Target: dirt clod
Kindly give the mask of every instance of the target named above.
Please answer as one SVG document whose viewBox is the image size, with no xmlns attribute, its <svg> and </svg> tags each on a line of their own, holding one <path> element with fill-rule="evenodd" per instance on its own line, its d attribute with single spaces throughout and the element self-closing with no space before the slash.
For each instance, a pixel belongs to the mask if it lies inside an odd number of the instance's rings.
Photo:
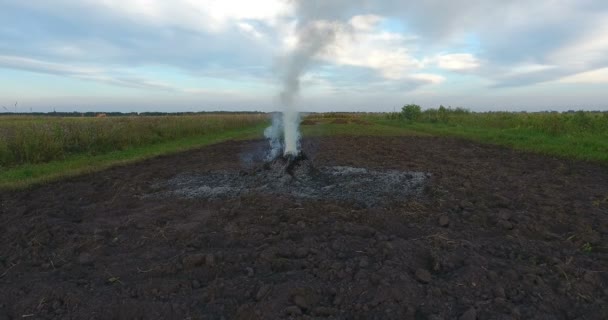
<svg viewBox="0 0 608 320">
<path fill-rule="evenodd" d="M 502 220 L 498 222 L 498 224 L 499 226 L 506 230 L 511 230 L 515 227 L 514 226 L 511 222 L 504 220 Z"/>
<path fill-rule="evenodd" d="M 498 298 L 505 298 L 506 296 L 504 288 L 500 286 L 498 286 L 494 288 L 494 296 Z"/>
<path fill-rule="evenodd" d="M 299 259 L 301 259 L 307 257 L 309 253 L 309 249 L 304 247 L 299 247 L 295 252 L 295 257 Z"/>
<path fill-rule="evenodd" d="M 446 228 L 444 227 L 448 227 L 450 223 L 450 220 L 448 216 L 446 215 L 441 215 L 438 221 L 440 226 Z"/>
<path fill-rule="evenodd" d="M 205 265 L 210 266 L 214 266 L 215 264 L 215 256 L 212 254 L 206 254 L 205 257 Z"/>
<path fill-rule="evenodd" d="M 199 281 L 197 280 L 193 280 L 192 283 L 192 288 L 197 289 L 201 287 L 201 285 Z"/>
<path fill-rule="evenodd" d="M 369 259 L 366 257 L 362 257 L 359 261 L 359 267 L 362 268 L 367 268 L 369 265 Z"/>
<path fill-rule="evenodd" d="M 189 269 L 195 268 L 195 267 L 203 265 L 205 262 L 206 256 L 203 254 L 193 254 L 188 256 L 184 257 L 182 263 L 184 268 Z"/>
<path fill-rule="evenodd" d="M 428 270 L 424 269 L 417 269 L 415 273 L 416 279 L 421 282 L 426 284 L 428 283 L 432 280 L 432 276 L 430 272 Z"/>
<path fill-rule="evenodd" d="M 286 308 L 285 307 L 284 313 L 285 311 L 285 314 L 293 316 L 300 315 L 302 314 L 302 310 L 297 306 L 290 306 Z"/>
<path fill-rule="evenodd" d="M 315 307 L 312 312 L 313 315 L 322 316 L 326 317 L 333 316 L 337 314 L 337 310 L 336 309 L 327 307 L 319 306 L 320 307 Z"/>
<path fill-rule="evenodd" d="M 477 318 L 477 312 L 475 308 L 471 308 L 469 309 L 459 317 L 459 320 L 476 320 Z"/>
<path fill-rule="evenodd" d="M 81 253 L 78 258 L 78 263 L 81 265 L 87 266 L 95 264 L 94 263 L 94 258 L 91 254 L 87 253 Z"/>
<path fill-rule="evenodd" d="M 293 299 L 293 302 L 300 308 L 306 310 L 310 308 L 309 304 L 307 300 L 304 296 L 300 295 L 296 295 Z"/>
<path fill-rule="evenodd" d="M 270 285 L 262 285 L 257 292 L 255 297 L 257 301 L 260 301 L 266 297 L 266 295 L 268 295 L 272 288 Z"/>
</svg>

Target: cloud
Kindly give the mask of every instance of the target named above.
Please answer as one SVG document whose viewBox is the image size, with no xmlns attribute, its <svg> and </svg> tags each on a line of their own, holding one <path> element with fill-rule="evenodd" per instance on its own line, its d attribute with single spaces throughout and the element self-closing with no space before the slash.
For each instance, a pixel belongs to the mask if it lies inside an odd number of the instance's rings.
<svg viewBox="0 0 608 320">
<path fill-rule="evenodd" d="M 423 66 L 421 61 L 412 56 L 407 46 L 407 38 L 400 34 L 384 31 L 378 27 L 383 18 L 376 16 L 356 16 L 351 19 L 337 32 L 334 43 L 324 53 L 321 58 L 326 61 L 338 65 L 344 65 L 368 68 L 376 71 L 386 79 L 397 80 L 405 78 L 413 71 L 419 71 Z"/>
<path fill-rule="evenodd" d="M 0 67 L 54 75 L 65 76 L 83 80 L 92 81 L 124 87 L 172 91 L 178 90 L 176 88 L 165 83 L 143 78 L 119 71 L 113 70 L 104 70 L 94 67 L 80 67 L 49 62 L 26 58 L 10 56 L 0 56 Z"/>
<path fill-rule="evenodd" d="M 458 54 L 442 54 L 437 57 L 437 66 L 442 69 L 457 71 L 476 69 L 480 66 L 480 62 L 473 54 L 467 53 L 460 53 Z"/>
<path fill-rule="evenodd" d="M 559 83 L 574 84 L 608 84 L 608 67 L 584 72 L 564 77 L 558 80 Z"/>
<path fill-rule="evenodd" d="M 124 10 L 117 9 L 118 1 L 72 1 L 62 0 L 38 3 L 9 1 L 8 8 L 0 13 L 4 25 L 0 31 L 0 54 L 19 56 L 43 60 L 67 61 L 92 64 L 108 64 L 116 66 L 151 65 L 168 65 L 188 71 L 198 71 L 216 65 L 237 69 L 270 64 L 276 47 L 273 37 L 260 38 L 256 33 L 265 34 L 268 28 L 264 21 L 246 21 L 242 19 L 266 15 L 253 9 L 249 16 L 240 10 L 224 11 L 227 7 L 223 5 L 202 7 L 199 2 L 191 1 L 168 2 L 164 1 L 121 1 L 125 6 Z M 242 30 L 246 24 L 250 26 L 247 31 Z M 197 15 L 199 11 L 205 11 L 204 15 Z M 213 16 L 210 21 L 206 16 Z"/>
<path fill-rule="evenodd" d="M 193 31 L 220 32 L 230 28 L 231 24 L 241 21 L 253 20 L 264 21 L 268 23 L 275 23 L 284 16 L 290 14 L 292 8 L 287 1 L 279 0 L 259 0 L 254 2 L 234 0 L 205 0 L 201 1 L 189 0 L 175 0 L 171 1 L 159 0 L 132 0 L 128 1 L 118 0 L 55 0 L 51 2 L 41 2 L 31 3 L 14 0 L 5 0 L 9 5 L 34 10 L 42 11 L 56 15 L 62 15 L 67 11 L 72 13 L 79 12 L 94 12 L 101 15 L 110 15 L 120 20 L 159 27 L 176 27 Z"/>
<path fill-rule="evenodd" d="M 445 83 L 465 77 L 486 90 L 502 90 L 509 87 L 533 88 L 537 84 L 558 84 L 562 86 L 577 83 L 604 83 L 608 66 L 608 2 L 598 0 L 479 1 L 457 0 L 447 2 L 442 0 L 415 1 L 411 0 L 270 0 L 250 1 L 228 0 L 79 0 L 28 1 L 1 0 L 0 64 L 5 68 L 50 74 L 124 87 L 156 91 L 194 93 L 214 90 L 195 83 L 179 84 L 172 79 L 184 76 L 208 83 L 213 80 L 235 83 L 235 91 L 263 83 L 266 96 L 271 96 L 281 74 L 280 58 L 295 45 L 295 29 L 304 22 L 321 21 L 338 26 L 334 42 L 319 53 L 311 63 L 310 76 L 304 84 L 312 89 L 323 87 L 328 92 L 359 92 L 367 90 L 388 94 L 404 94 L 428 85 L 430 90 L 452 90 Z M 147 74 L 145 70 L 156 68 L 171 70 L 171 76 Z"/>
<path fill-rule="evenodd" d="M 419 86 L 431 84 L 438 84 L 444 81 L 443 76 L 420 72 L 425 68 L 423 61 L 415 57 L 409 48 L 411 37 L 397 33 L 384 30 L 380 27 L 385 18 L 375 15 L 357 15 L 335 28 L 334 40 L 326 49 L 321 52 L 318 58 L 326 63 L 337 66 L 359 68 L 372 70 L 378 77 L 367 75 L 362 81 L 366 87 L 379 86 L 387 89 L 396 86 L 402 89 L 410 90 Z M 344 85 L 343 81 L 333 81 L 337 86 Z M 356 81 L 350 85 L 357 85 Z"/>
<path fill-rule="evenodd" d="M 416 44 L 429 50 L 446 51 L 462 51 L 461 56 L 440 57 L 438 67 L 448 70 L 476 69 L 476 75 L 492 80 L 499 86 L 515 86 L 519 80 L 523 85 L 554 80 L 569 74 L 573 74 L 607 65 L 608 49 L 606 45 L 608 30 L 608 5 L 600 1 L 586 1 L 566 0 L 562 1 L 542 0 L 531 2 L 523 0 L 477 2 L 464 0 L 444 1 L 440 0 L 418 1 L 377 1 L 369 0 L 331 1 L 299 0 L 299 12 L 304 16 L 346 20 L 357 14 L 372 14 L 402 21 L 408 31 L 417 36 Z M 505 76 L 504 72 L 524 64 L 533 65 L 554 65 L 554 69 L 523 74 Z M 471 48 L 466 38 L 475 38 L 478 47 Z M 427 52 L 425 58 L 429 59 L 435 53 Z M 475 52 L 468 52 L 460 49 L 467 49 Z"/>
</svg>

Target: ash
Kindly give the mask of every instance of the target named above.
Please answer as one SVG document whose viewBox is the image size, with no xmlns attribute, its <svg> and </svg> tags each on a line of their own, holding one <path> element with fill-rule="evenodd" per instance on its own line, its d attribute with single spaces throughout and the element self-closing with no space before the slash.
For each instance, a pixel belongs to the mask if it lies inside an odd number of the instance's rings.
<svg viewBox="0 0 608 320">
<path fill-rule="evenodd" d="M 378 171 L 345 166 L 323 167 L 315 168 L 305 155 L 288 158 L 280 157 L 253 170 L 236 172 L 224 171 L 201 173 L 181 174 L 163 183 L 160 187 L 164 189 L 163 193 L 167 196 L 195 199 L 204 199 L 225 198 L 254 193 L 287 195 L 299 198 L 335 200 L 353 202 L 369 207 L 386 205 L 396 201 L 403 201 L 420 195 L 424 186 L 431 175 L 423 172 L 413 172 L 390 170 Z"/>
</svg>

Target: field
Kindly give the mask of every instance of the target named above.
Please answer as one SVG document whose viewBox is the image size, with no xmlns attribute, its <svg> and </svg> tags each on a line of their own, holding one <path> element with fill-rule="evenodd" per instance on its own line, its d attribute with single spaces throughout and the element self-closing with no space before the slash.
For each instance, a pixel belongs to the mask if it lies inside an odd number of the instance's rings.
<svg viewBox="0 0 608 320">
<path fill-rule="evenodd" d="M 0 176 L 4 189 L 0 196 L 0 318 L 36 318 L 271 319 L 294 318 L 374 319 L 608 319 L 608 177 L 605 114 L 469 114 L 449 110 L 435 116 L 431 111 L 409 119 L 398 115 L 314 114 L 304 120 L 302 148 L 313 167 L 296 166 L 291 177 L 263 162 L 269 144 L 260 137 L 268 117 L 247 115 L 240 120 L 208 118 L 151 118 L 57 119 L 60 127 L 101 125 L 91 132 L 113 128 L 115 121 L 124 121 L 111 136 L 121 142 L 80 144 L 78 149 L 63 148 L 51 158 L 16 156 L 21 148 L 13 148 Z M 41 119 L 27 119 L 21 124 L 13 119 L 1 132 L 36 131 Z M 168 120 L 164 130 L 181 132 L 150 141 L 149 132 Z M 331 180 L 324 172 L 339 172 L 342 178 Z M 396 182 L 398 187 L 383 190 L 381 185 Z M 201 123 L 216 123 L 196 133 Z M 376 187 L 358 188 L 378 179 Z M 132 138 L 130 127 L 143 134 Z M 152 121 L 147 126 L 136 121 Z"/>
<path fill-rule="evenodd" d="M 263 114 L 247 114 L 211 115 L 175 116 L 165 116 L 88 118 L 68 117 L 57 118 L 51 117 L 0 117 L 0 188 L 18 188 L 38 183 L 94 171 L 163 154 L 180 151 L 210 143 L 234 138 L 249 137 L 259 133 L 268 122 L 268 116 Z"/>
<path fill-rule="evenodd" d="M 552 155 L 608 163 L 608 112 L 601 113 L 597 112 L 543 113 L 513 113 L 505 112 L 483 113 L 471 113 L 462 109 L 453 109 L 441 108 L 427 110 L 416 117 L 412 120 L 400 119 L 398 114 L 394 114 L 384 117 L 393 120 L 383 122 L 391 125 L 404 126 L 416 131 L 446 136 L 456 136 L 487 143 L 499 144 L 523 150 Z"/>
</svg>

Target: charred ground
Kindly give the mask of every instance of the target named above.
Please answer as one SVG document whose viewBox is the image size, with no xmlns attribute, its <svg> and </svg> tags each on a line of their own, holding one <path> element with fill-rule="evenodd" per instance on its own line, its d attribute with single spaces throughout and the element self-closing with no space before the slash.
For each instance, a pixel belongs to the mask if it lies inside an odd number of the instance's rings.
<svg viewBox="0 0 608 320">
<path fill-rule="evenodd" d="M 287 193 L 247 192 L 238 196 L 210 198 L 153 197 L 166 182 L 186 174 L 203 176 L 219 172 L 250 172 L 259 163 L 249 156 L 265 148 L 264 141 L 229 142 L 174 156 L 167 156 L 21 192 L 3 193 L 0 198 L 0 318 L 148 318 L 218 318 L 257 319 L 299 317 L 405 319 L 535 319 L 605 319 L 608 314 L 608 241 L 608 169 L 601 165 L 556 159 L 453 139 L 412 137 L 387 138 L 347 137 L 304 140 L 304 149 L 316 167 L 352 167 L 375 171 L 422 172 L 431 174 L 417 197 L 401 197 L 366 207 L 348 199 L 303 198 Z"/>
<path fill-rule="evenodd" d="M 399 203 L 417 200 L 423 196 L 424 189 L 431 176 L 429 173 L 393 170 L 373 170 L 348 166 L 317 166 L 302 152 L 296 156 L 279 156 L 274 159 L 261 162 L 252 168 L 239 170 L 228 170 L 197 172 L 187 171 L 166 181 L 162 181 L 154 185 L 154 191 L 143 197 L 164 197 L 168 199 L 176 197 L 188 199 L 227 199 L 249 195 L 271 195 L 279 197 L 290 196 L 295 201 L 302 199 L 324 201 L 342 201 L 356 207 L 384 207 Z"/>
</svg>

